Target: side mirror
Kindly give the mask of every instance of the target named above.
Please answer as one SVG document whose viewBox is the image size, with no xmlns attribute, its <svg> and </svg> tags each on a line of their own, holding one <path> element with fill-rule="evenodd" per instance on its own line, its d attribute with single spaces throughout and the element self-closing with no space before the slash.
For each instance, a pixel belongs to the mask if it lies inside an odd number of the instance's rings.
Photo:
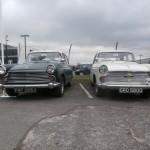
<svg viewBox="0 0 150 150">
<path fill-rule="evenodd" d="M 94 61 L 94 62 L 98 62 L 99 60 L 99 58 L 95 58 Z"/>
<path fill-rule="evenodd" d="M 62 59 L 61 57 L 60 62 L 65 62 L 66 61 L 63 57 Z"/>
</svg>

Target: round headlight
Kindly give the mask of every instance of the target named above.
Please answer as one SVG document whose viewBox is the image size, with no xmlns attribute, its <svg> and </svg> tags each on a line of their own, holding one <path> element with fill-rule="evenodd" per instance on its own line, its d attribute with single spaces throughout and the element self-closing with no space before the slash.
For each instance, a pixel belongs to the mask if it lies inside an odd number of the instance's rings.
<svg viewBox="0 0 150 150">
<path fill-rule="evenodd" d="M 55 66 L 54 65 L 50 65 L 47 67 L 47 71 L 49 74 L 53 74 L 55 70 Z"/>
<path fill-rule="evenodd" d="M 0 66 L 0 75 L 4 75 L 6 71 L 6 68 L 4 66 Z"/>
<path fill-rule="evenodd" d="M 103 65 L 99 68 L 99 72 L 103 74 L 107 74 L 108 72 L 108 67 L 104 65 Z"/>
</svg>

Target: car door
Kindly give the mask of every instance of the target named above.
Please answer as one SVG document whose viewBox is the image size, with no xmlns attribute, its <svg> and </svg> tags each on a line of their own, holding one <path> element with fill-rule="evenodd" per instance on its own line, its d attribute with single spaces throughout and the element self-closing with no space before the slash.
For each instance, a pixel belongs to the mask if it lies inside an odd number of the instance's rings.
<svg viewBox="0 0 150 150">
<path fill-rule="evenodd" d="M 65 61 L 63 63 L 64 67 L 64 71 L 66 82 L 68 82 L 72 79 L 73 73 L 71 66 L 69 64 L 67 56 L 63 53 L 62 52 L 62 56 Z"/>
</svg>

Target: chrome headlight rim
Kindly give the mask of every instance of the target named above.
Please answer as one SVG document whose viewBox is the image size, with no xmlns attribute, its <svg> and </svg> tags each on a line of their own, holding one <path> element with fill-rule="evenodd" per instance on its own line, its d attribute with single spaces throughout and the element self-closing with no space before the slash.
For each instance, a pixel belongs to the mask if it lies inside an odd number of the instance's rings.
<svg viewBox="0 0 150 150">
<path fill-rule="evenodd" d="M 47 71 L 49 74 L 53 74 L 54 73 L 56 69 L 54 65 L 50 65 L 47 67 Z"/>
<path fill-rule="evenodd" d="M 108 67 L 106 65 L 102 65 L 101 67 L 100 65 L 99 71 L 101 74 L 106 75 L 108 74 Z"/>
<path fill-rule="evenodd" d="M 0 66 L 0 75 L 4 75 L 6 72 L 6 68 L 4 66 Z"/>
</svg>

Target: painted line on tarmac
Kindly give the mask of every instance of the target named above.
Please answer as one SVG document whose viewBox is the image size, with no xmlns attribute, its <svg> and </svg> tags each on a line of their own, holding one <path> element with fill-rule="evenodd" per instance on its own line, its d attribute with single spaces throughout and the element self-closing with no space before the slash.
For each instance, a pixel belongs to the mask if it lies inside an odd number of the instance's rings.
<svg viewBox="0 0 150 150">
<path fill-rule="evenodd" d="M 93 97 L 85 88 L 80 82 L 79 84 L 80 86 L 88 96 L 89 98 L 93 98 Z"/>
</svg>

